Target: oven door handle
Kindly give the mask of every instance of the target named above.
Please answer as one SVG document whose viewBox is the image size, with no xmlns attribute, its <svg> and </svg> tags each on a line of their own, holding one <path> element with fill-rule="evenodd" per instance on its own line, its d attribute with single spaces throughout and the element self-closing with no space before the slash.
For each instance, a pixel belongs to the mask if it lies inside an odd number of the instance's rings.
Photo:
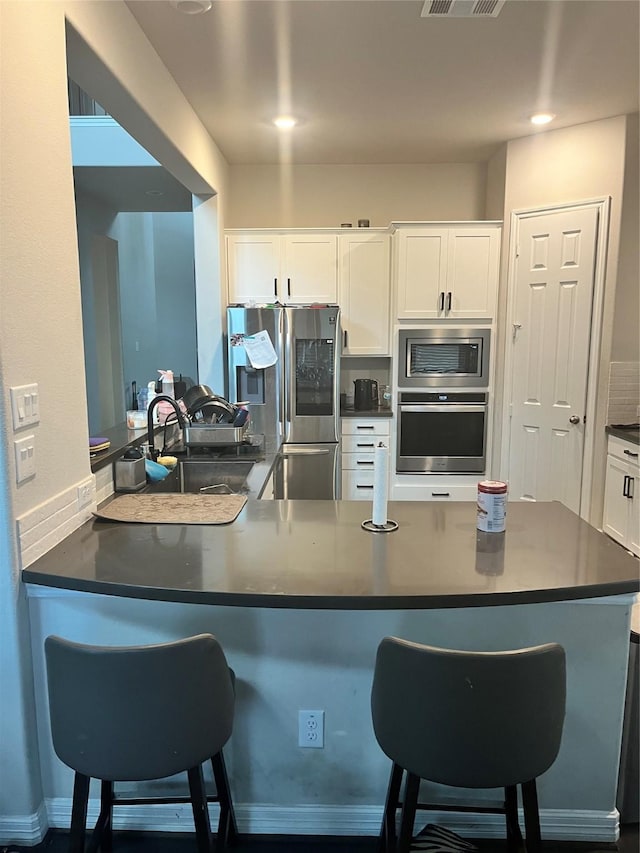
<svg viewBox="0 0 640 853">
<path fill-rule="evenodd" d="M 453 405 L 405 404 L 400 403 L 398 411 L 402 414 L 406 412 L 411 413 L 457 412 L 471 413 L 476 412 L 485 412 L 487 408 L 487 404 L 461 404 Z"/>
</svg>

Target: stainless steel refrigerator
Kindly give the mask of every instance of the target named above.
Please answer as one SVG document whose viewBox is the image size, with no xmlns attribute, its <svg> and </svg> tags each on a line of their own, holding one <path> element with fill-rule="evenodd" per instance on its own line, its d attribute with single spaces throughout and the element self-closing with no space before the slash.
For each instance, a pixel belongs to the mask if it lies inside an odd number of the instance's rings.
<svg viewBox="0 0 640 853">
<path fill-rule="evenodd" d="M 265 308 L 231 307 L 227 309 L 227 323 L 229 399 L 233 402 L 248 401 L 253 432 L 264 434 L 267 450 L 279 449 L 272 479 L 274 499 L 336 499 L 340 497 L 340 478 L 338 444 L 340 432 L 339 415 L 340 309 L 336 306 L 311 307 L 310 306 Z M 275 351 L 276 363 L 268 367 L 253 367 L 244 344 L 244 338 L 266 331 Z"/>
</svg>

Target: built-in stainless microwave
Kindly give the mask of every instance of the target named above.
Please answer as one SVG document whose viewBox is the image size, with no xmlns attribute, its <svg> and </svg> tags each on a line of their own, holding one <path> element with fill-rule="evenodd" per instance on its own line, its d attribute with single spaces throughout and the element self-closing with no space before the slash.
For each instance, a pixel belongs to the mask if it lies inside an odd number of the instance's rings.
<svg viewBox="0 0 640 853">
<path fill-rule="evenodd" d="M 402 389 L 444 387 L 487 387 L 489 383 L 490 329 L 454 328 L 443 328 L 408 329 L 399 331 L 398 360 L 398 387 Z"/>
</svg>

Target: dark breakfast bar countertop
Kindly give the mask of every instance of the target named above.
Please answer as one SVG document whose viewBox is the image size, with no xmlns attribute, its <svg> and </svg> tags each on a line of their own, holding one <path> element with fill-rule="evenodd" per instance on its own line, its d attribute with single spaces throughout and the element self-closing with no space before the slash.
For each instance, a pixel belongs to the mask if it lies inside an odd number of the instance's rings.
<svg viewBox="0 0 640 853">
<path fill-rule="evenodd" d="M 360 524 L 370 517 L 370 503 L 341 501 L 248 501 L 235 522 L 227 525 L 161 525 L 90 520 L 22 572 L 24 582 L 65 589 L 152 600 L 251 607 L 362 610 L 454 608 L 577 600 L 640 591 L 640 561 L 559 503 L 510 503 L 505 534 L 479 534 L 475 525 L 475 503 L 389 502 L 387 516 L 400 524 L 393 533 L 369 533 Z"/>
</svg>

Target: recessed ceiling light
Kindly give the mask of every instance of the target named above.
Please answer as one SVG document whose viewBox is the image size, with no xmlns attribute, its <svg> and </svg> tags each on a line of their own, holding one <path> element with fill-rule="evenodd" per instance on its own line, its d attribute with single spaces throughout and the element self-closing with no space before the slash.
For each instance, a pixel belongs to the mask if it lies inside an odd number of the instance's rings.
<svg viewBox="0 0 640 853">
<path fill-rule="evenodd" d="M 555 114 L 549 113 L 539 113 L 531 116 L 530 119 L 531 123 L 537 125 L 542 125 L 547 124 L 555 118 Z"/>
<path fill-rule="evenodd" d="M 212 0 L 169 0 L 171 6 L 177 10 L 188 15 L 197 15 L 209 11 L 212 7 Z"/>
<path fill-rule="evenodd" d="M 279 116 L 274 119 L 273 122 L 275 126 L 282 130 L 287 130 L 292 128 L 297 125 L 297 121 L 294 117 L 288 116 Z"/>
</svg>

